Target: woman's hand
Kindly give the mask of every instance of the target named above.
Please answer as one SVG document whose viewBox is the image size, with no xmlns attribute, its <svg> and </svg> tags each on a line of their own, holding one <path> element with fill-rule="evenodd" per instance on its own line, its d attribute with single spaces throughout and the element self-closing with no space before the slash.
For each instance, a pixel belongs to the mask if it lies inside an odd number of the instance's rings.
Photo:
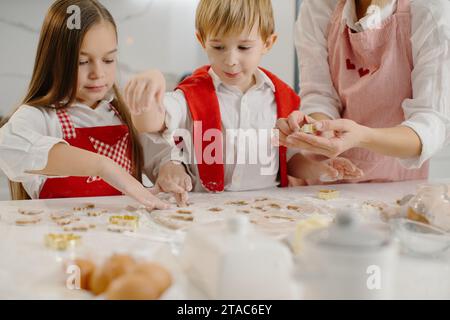
<svg viewBox="0 0 450 320">
<path fill-rule="evenodd" d="M 157 209 L 168 209 L 169 205 L 156 197 L 156 196 L 151 193 L 157 193 L 153 190 L 148 190 L 138 181 L 121 167 L 112 160 L 106 157 L 102 157 L 102 158 L 98 175 L 100 177 L 106 182 L 126 195 L 130 196 L 150 210 Z"/>
<path fill-rule="evenodd" d="M 166 88 L 166 82 L 162 73 L 157 70 L 149 70 L 134 77 L 129 81 L 125 87 L 125 91 L 124 95 L 125 101 L 132 115 L 140 115 L 141 113 L 149 111 L 156 108 L 161 108 Z"/>
<path fill-rule="evenodd" d="M 337 172 L 337 176 L 335 175 L 322 175 L 320 180 L 324 182 L 330 182 L 342 180 L 349 180 L 358 179 L 364 176 L 364 172 L 348 159 L 341 157 L 336 157 L 338 158 L 328 159 L 323 161 L 322 164 L 327 166 L 333 169 Z"/>
<path fill-rule="evenodd" d="M 343 180 L 351 180 L 360 178 L 364 175 L 361 169 L 360 169 L 348 159 L 340 157 L 332 159 L 317 159 L 322 156 L 295 154 L 290 160 L 288 164 L 288 171 L 290 176 L 289 184 L 294 186 L 308 184 L 314 184 L 314 181 L 319 182 L 333 182 Z"/>
<path fill-rule="evenodd" d="M 192 182 L 190 176 L 186 172 L 186 170 L 183 164 L 171 161 L 170 161 L 165 164 L 161 166 L 157 180 L 155 184 L 155 190 L 158 192 L 164 192 L 173 193 L 177 202 L 178 206 L 182 207 L 187 206 L 188 202 L 188 192 L 192 190 Z"/>
<path fill-rule="evenodd" d="M 333 159 L 347 150 L 357 147 L 361 147 L 364 140 L 367 135 L 367 132 L 370 128 L 362 126 L 351 120 L 343 119 L 339 119 L 337 120 L 326 120 L 315 122 L 314 125 L 319 134 L 317 135 L 306 134 L 302 132 L 297 132 L 293 133 L 286 138 L 287 145 L 292 147 L 304 149 L 314 153 L 323 155 Z"/>
</svg>

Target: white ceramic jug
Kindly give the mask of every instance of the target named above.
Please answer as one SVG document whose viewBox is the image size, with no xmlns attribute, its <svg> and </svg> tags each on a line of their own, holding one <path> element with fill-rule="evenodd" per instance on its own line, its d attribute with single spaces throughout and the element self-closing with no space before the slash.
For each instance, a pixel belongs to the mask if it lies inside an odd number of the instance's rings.
<svg viewBox="0 0 450 320">
<path fill-rule="evenodd" d="M 385 226 L 364 224 L 357 219 L 357 213 L 350 214 L 342 212 L 337 215 L 334 223 L 328 228 L 315 231 L 305 237 L 303 254 L 299 267 L 298 274 L 304 285 L 306 299 L 388 299 L 393 297 L 394 293 L 395 270 L 398 252 L 397 247 L 393 241 L 389 227 Z"/>
<path fill-rule="evenodd" d="M 292 256 L 287 247 L 281 243 L 254 230 L 247 217 L 243 216 L 234 216 L 222 223 L 206 224 L 192 228 L 187 234 L 181 255 L 182 262 L 191 281 L 211 299 L 289 299 L 293 297 Z"/>
</svg>

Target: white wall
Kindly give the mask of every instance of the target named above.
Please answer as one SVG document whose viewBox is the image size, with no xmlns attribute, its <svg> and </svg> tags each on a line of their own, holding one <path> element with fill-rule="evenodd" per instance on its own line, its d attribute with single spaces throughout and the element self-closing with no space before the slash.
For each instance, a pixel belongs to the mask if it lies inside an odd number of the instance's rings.
<svg viewBox="0 0 450 320">
<path fill-rule="evenodd" d="M 169 81 L 174 81 L 181 75 L 208 62 L 195 38 L 194 33 L 195 10 L 198 0 L 103 0 L 102 3 L 111 11 L 118 25 L 119 37 L 119 58 L 120 68 L 119 79 L 122 86 L 131 75 L 149 68 L 157 68 L 169 75 Z M 39 32 L 46 10 L 53 1 L 49 0 L 0 0 L 0 39 L 2 46 L 0 53 L 0 115 L 6 115 L 14 106 L 18 104 L 25 93 L 32 71 Z M 294 69 L 293 28 L 295 0 L 273 0 L 279 40 L 271 53 L 263 61 L 263 65 L 276 73 L 289 84 L 293 85 Z"/>
</svg>

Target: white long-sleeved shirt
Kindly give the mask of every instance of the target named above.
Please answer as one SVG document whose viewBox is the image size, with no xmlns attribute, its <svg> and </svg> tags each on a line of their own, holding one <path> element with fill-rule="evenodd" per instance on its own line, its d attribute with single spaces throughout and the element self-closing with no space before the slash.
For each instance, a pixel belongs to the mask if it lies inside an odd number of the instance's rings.
<svg viewBox="0 0 450 320">
<path fill-rule="evenodd" d="M 226 191 L 238 191 L 259 189 L 272 187 L 277 185 L 277 176 L 279 165 L 279 157 L 278 148 L 273 146 L 271 142 L 271 134 L 277 119 L 277 107 L 274 94 L 275 90 L 274 85 L 264 72 L 258 69 L 256 73 L 256 84 L 244 94 L 238 88 L 225 85 L 211 68 L 208 73 L 211 75 L 218 99 L 221 116 L 224 146 L 226 146 L 224 154 L 225 163 L 224 167 L 225 173 L 224 181 Z M 167 128 L 162 135 L 168 142 L 173 141 L 173 137 L 178 135 L 181 128 L 192 133 L 193 121 L 189 111 L 185 97 L 181 89 L 166 94 L 164 101 L 166 112 L 165 124 Z M 203 187 L 199 181 L 199 172 L 190 152 L 190 148 L 182 154 L 178 154 L 175 147 L 170 159 L 181 161 L 188 165 L 188 170 L 193 180 L 194 191 L 204 191 Z M 244 140 L 246 133 L 251 134 L 256 133 L 257 140 Z M 296 151 L 289 150 L 288 160 Z M 154 141 L 158 138 L 153 134 Z M 236 134 L 233 139 L 232 134 Z"/>
<path fill-rule="evenodd" d="M 404 101 L 402 105 L 406 119 L 401 125 L 409 127 L 417 133 L 422 143 L 422 154 L 415 158 L 398 160 L 407 168 L 418 168 L 442 148 L 450 140 L 450 0 L 411 0 L 411 38 L 414 67 L 412 73 L 413 97 Z M 302 111 L 307 114 L 318 113 L 323 113 L 334 119 L 340 118 L 342 107 L 341 102 L 332 82 L 328 63 L 327 32 L 331 17 L 337 4 L 337 0 L 304 0 L 297 20 L 295 42 L 299 59 L 300 79 L 300 95 L 302 99 Z M 373 16 L 367 15 L 358 21 L 355 13 L 354 0 L 347 0 L 344 9 L 343 19 L 348 26 L 357 32 L 366 30 L 372 27 Z M 386 7 L 380 11 L 379 19 L 382 21 L 392 15 L 396 8 L 397 0 L 392 0 Z"/>
<path fill-rule="evenodd" d="M 21 182 L 31 198 L 37 199 L 47 177 L 42 175 L 26 173 L 30 171 L 41 170 L 47 166 L 49 152 L 54 145 L 60 143 L 68 143 L 64 140 L 60 123 L 55 109 L 23 105 L 14 113 L 10 119 L 0 130 L 0 168 L 11 181 Z M 76 128 L 81 128 L 101 126 L 119 125 L 123 122 L 108 105 L 114 97 L 109 97 L 105 100 L 101 101 L 95 109 L 80 103 L 74 103 L 67 110 Z M 163 155 L 168 153 L 171 147 L 167 144 L 155 144 L 146 136 L 141 136 L 141 141 L 145 148 L 144 167 L 154 167 L 159 165 Z M 150 157 L 154 153 L 161 153 L 161 156 Z"/>
</svg>

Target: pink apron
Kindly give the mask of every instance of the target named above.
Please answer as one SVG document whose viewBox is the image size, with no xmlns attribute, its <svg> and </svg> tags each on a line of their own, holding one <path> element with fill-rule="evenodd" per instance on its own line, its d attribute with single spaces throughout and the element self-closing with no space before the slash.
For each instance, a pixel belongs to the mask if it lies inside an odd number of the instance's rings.
<svg viewBox="0 0 450 320">
<path fill-rule="evenodd" d="M 413 69 L 412 49 L 410 41 L 411 33 L 410 0 L 397 0 L 397 10 L 393 15 L 382 22 L 380 28 L 357 33 L 353 33 L 342 18 L 345 0 L 340 0 L 332 16 L 328 32 L 329 65 L 333 83 L 342 103 L 343 109 L 340 117 L 353 120 L 362 125 L 374 128 L 385 128 L 399 126 L 405 119 L 401 103 L 406 99 L 412 98 L 412 86 L 411 73 Z M 377 182 L 424 179 L 428 176 L 428 161 L 419 169 L 408 170 L 403 167 L 396 158 L 384 156 L 364 149 L 355 148 L 342 154 L 342 156 L 348 158 L 364 171 L 364 177 L 356 182 Z"/>
</svg>

